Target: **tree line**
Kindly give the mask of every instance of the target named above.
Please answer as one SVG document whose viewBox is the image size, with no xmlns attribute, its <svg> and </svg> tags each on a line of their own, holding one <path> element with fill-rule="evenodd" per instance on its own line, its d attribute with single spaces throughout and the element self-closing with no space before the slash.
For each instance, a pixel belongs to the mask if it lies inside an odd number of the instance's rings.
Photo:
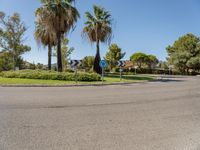
<svg viewBox="0 0 200 150">
<path fill-rule="evenodd" d="M 36 19 L 35 24 L 35 31 L 34 35 L 39 47 L 40 46 L 48 47 L 48 69 L 52 70 L 52 56 L 57 58 L 57 70 L 60 72 L 65 71 L 67 67 L 70 54 L 73 52 L 74 48 L 68 46 L 69 41 L 66 37 L 69 32 L 74 30 L 76 24 L 80 16 L 78 9 L 75 6 L 75 0 L 41 0 L 41 6 L 35 12 Z M 87 19 L 83 28 L 82 37 L 86 39 L 90 42 L 96 44 L 96 56 L 86 56 L 83 60 L 83 66 L 86 70 L 101 73 L 101 67 L 98 65 L 101 59 L 100 52 L 100 43 L 106 43 L 111 46 L 103 59 L 107 60 L 109 66 L 109 70 L 111 71 L 116 68 L 116 62 L 124 58 L 126 54 L 117 44 L 111 44 L 111 40 L 113 36 L 112 27 L 113 17 L 112 19 L 111 13 L 102 7 L 94 5 L 93 8 L 93 12 L 85 12 L 85 16 Z M 200 68 L 200 38 L 192 34 L 187 34 L 180 38 L 172 45 L 167 47 L 166 49 L 168 53 L 167 61 L 161 64 L 156 56 L 147 54 L 140 52 L 134 53 L 130 58 L 131 62 L 140 69 L 143 68 L 147 68 L 152 69 L 156 67 L 162 67 L 169 70 L 171 65 L 173 69 L 177 70 L 183 74 L 189 73 L 191 71 L 199 72 Z M 6 14 L 0 11 L 0 70 L 7 70 L 19 68 L 26 68 L 28 62 L 23 61 L 22 54 L 30 51 L 32 48 L 24 44 L 25 40 L 25 33 L 27 29 L 23 21 L 21 21 L 19 13 L 15 13 L 11 16 L 6 16 Z M 31 68 L 44 68 L 39 64 L 29 63 Z"/>
<path fill-rule="evenodd" d="M 73 52 L 74 48 L 69 48 L 67 45 L 69 41 L 66 37 L 67 33 L 74 29 L 75 25 L 77 21 L 80 17 L 80 15 L 73 3 L 76 0 L 58 0 L 41 0 L 42 6 L 35 11 L 36 20 L 35 23 L 35 32 L 34 36 L 39 46 L 42 45 L 48 48 L 48 69 L 51 70 L 52 68 L 52 63 L 51 59 L 53 55 L 57 57 L 57 68 L 60 73 L 66 68 L 69 55 Z M 91 56 L 88 56 L 83 59 L 83 67 L 85 67 L 89 70 L 92 70 L 98 73 L 101 73 L 101 67 L 98 65 L 101 59 L 100 54 L 100 43 L 106 43 L 110 44 L 112 36 L 112 20 L 113 20 L 109 11 L 105 10 L 105 8 L 94 5 L 93 8 L 93 13 L 85 12 L 85 16 L 87 20 L 83 29 L 82 36 L 92 43 L 96 43 L 96 53 L 95 57 Z M 4 24 L 5 28 L 5 32 L 1 29 L 1 46 L 4 52 L 10 52 L 2 55 L 5 58 L 2 64 L 5 64 L 4 70 L 10 70 L 11 62 L 14 70 L 16 66 L 22 68 L 22 63 L 17 63 L 14 61 L 21 60 L 21 55 L 26 52 L 30 51 L 30 47 L 27 46 L 23 47 L 23 42 L 24 34 L 27 29 L 24 24 L 20 19 L 19 14 L 16 13 L 12 16 L 5 19 L 5 15 L 2 11 L 1 20 L 0 24 Z M 117 61 L 123 58 L 126 54 L 121 52 L 121 48 L 119 48 L 117 44 L 113 44 L 109 46 L 109 51 L 106 55 L 104 59 L 106 59 L 109 65 L 109 69 L 111 70 L 116 67 Z M 8 46 L 14 35 L 18 32 L 21 36 L 13 39 L 16 39 L 15 44 L 18 40 L 20 42 L 16 43 L 22 47 L 18 46 L 18 53 L 16 53 L 15 46 L 11 48 L 5 48 L 5 42 Z M 33 63 L 30 63 L 30 68 L 42 68 L 40 64 L 38 64 L 38 67 Z M 9 32 L 10 36 L 9 40 L 3 33 Z M 12 26 L 11 29 L 7 29 L 9 22 Z M 13 62 L 9 60 L 10 57 L 14 57 Z M 21 30 L 15 28 L 19 26 L 23 29 Z M 52 49 L 56 49 L 55 53 L 52 52 Z M 13 31 L 11 34 L 9 30 Z"/>
</svg>

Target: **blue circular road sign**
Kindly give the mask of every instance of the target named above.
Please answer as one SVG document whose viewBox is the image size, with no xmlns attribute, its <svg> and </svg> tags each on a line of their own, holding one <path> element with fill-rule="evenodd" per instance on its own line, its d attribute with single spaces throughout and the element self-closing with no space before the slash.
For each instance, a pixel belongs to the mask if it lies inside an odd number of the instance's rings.
<svg viewBox="0 0 200 150">
<path fill-rule="evenodd" d="M 99 64 L 101 68 L 106 68 L 108 65 L 106 61 L 107 60 L 101 60 Z"/>
</svg>

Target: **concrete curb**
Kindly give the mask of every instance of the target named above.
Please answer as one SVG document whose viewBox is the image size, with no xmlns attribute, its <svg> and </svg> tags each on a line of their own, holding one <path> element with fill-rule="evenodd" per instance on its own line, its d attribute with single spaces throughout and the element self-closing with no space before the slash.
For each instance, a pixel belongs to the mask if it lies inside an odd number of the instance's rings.
<svg viewBox="0 0 200 150">
<path fill-rule="evenodd" d="M 151 81 L 143 81 L 141 82 L 134 82 L 118 83 L 113 83 L 97 84 L 77 84 L 61 85 L 27 85 L 23 84 L 19 85 L 11 85 L 13 84 L 7 85 L 0 85 L 0 87 L 85 87 L 100 86 L 107 86 L 122 85 L 127 85 L 136 84 L 140 83 L 138 84 L 143 84 L 149 82 L 153 82 Z M 160 81 L 158 80 L 153 80 L 156 81 Z"/>
</svg>

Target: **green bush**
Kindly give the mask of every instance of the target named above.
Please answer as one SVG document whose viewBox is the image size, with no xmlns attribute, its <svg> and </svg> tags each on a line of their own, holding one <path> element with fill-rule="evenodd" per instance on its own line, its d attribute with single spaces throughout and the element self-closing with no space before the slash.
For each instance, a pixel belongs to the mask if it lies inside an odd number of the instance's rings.
<svg viewBox="0 0 200 150">
<path fill-rule="evenodd" d="M 143 68 L 139 69 L 138 67 L 137 72 L 137 74 L 169 74 L 169 70 L 167 69 L 163 70 L 165 69 L 155 69 Z M 135 73 L 135 69 L 133 68 L 132 67 L 130 71 L 128 68 L 124 68 L 126 69 L 123 69 L 123 74 L 133 74 Z M 172 71 L 174 72 L 170 72 L 170 74 L 176 75 L 180 75 L 181 73 L 177 71 Z M 115 72 L 118 73 L 119 73 L 119 68 L 115 68 Z"/>
<path fill-rule="evenodd" d="M 87 82 L 96 81 L 100 81 L 101 79 L 101 78 L 98 74 L 94 73 L 90 73 L 78 72 L 77 74 L 73 73 L 68 73 L 66 72 L 60 73 L 52 71 L 48 71 L 34 70 L 22 70 L 18 71 L 14 71 L 2 72 L 0 75 L 1 76 L 5 78 L 17 78 L 32 79 L 36 79 L 51 80 L 55 80 L 72 81 L 89 81 Z"/>
</svg>

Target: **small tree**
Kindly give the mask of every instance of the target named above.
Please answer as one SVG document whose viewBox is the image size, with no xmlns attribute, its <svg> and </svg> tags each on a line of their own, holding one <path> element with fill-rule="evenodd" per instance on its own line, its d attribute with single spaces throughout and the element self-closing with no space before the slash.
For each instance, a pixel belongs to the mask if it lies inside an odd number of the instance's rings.
<svg viewBox="0 0 200 150">
<path fill-rule="evenodd" d="M 138 64 L 137 65 L 141 70 L 142 66 L 146 64 L 147 56 L 146 54 L 139 52 L 138 53 L 134 53 L 130 58 L 130 59 L 134 64 Z"/>
<path fill-rule="evenodd" d="M 44 65 L 40 63 L 37 63 L 36 68 L 37 69 L 41 70 L 44 69 Z"/>
<path fill-rule="evenodd" d="M 12 55 L 8 52 L 2 51 L 4 52 L 0 52 L 0 71 L 6 71 L 11 70 L 13 66 L 12 59 Z"/>
<path fill-rule="evenodd" d="M 33 63 L 29 63 L 29 69 L 34 70 L 36 69 L 36 66 L 34 62 Z"/>
<path fill-rule="evenodd" d="M 82 67 L 88 71 L 92 70 L 93 68 L 95 57 L 93 56 L 87 56 L 85 57 L 84 58 L 82 63 Z"/>
<path fill-rule="evenodd" d="M 149 69 L 151 69 L 156 66 L 159 62 L 159 61 L 156 56 L 152 55 L 147 55 L 147 57 L 145 61 Z"/>
<path fill-rule="evenodd" d="M 109 64 L 110 71 L 112 71 L 113 68 L 117 66 L 116 65 L 117 61 L 121 60 L 125 55 L 127 53 L 122 53 L 122 51 L 120 47 L 119 48 L 117 44 L 111 44 L 109 48 L 109 52 L 106 53 L 106 57 L 105 58 Z"/>
<path fill-rule="evenodd" d="M 24 35 L 27 29 L 22 21 L 21 22 L 20 15 L 17 13 L 15 13 L 11 16 L 6 17 L 5 13 L 1 12 L 0 13 L 0 26 L 1 24 L 0 31 L 0 48 L 10 53 L 11 53 L 13 62 L 13 69 L 15 69 L 15 67 L 20 67 L 21 59 L 22 61 L 21 55 L 31 50 L 32 49 L 28 46 L 23 44 L 25 40 Z"/>
<path fill-rule="evenodd" d="M 166 61 L 159 61 L 158 66 L 160 68 L 165 70 L 169 69 L 168 64 Z"/>
<path fill-rule="evenodd" d="M 73 47 L 69 47 L 68 44 L 69 44 L 69 40 L 67 38 L 63 38 L 65 39 L 62 39 L 61 45 L 61 49 L 62 61 L 62 65 L 64 66 L 62 66 L 65 71 L 67 68 L 68 62 L 70 58 L 69 58 L 72 53 L 74 50 L 74 48 Z M 56 57 L 57 57 L 57 53 L 56 52 L 52 55 Z"/>
</svg>

